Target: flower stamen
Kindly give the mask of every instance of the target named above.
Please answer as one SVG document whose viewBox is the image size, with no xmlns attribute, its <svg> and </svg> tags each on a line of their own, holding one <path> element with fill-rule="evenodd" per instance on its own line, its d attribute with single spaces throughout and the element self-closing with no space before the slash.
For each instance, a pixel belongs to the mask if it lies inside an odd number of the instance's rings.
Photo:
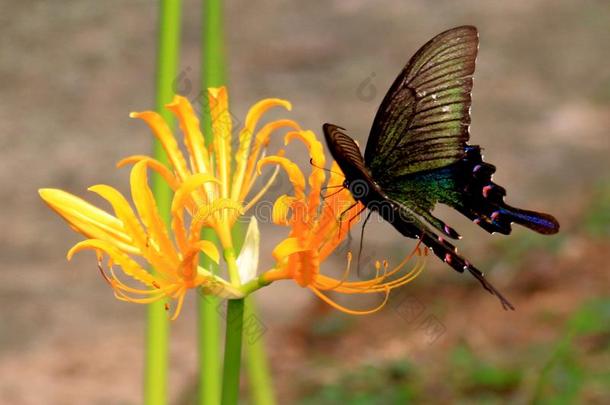
<svg viewBox="0 0 610 405">
<path fill-rule="evenodd" d="M 321 299 L 328 304 L 334 308 L 342 312 L 352 315 L 368 315 L 377 312 L 383 308 L 386 304 L 389 298 L 390 288 L 385 288 L 385 294 L 383 302 L 376 307 L 369 310 L 353 310 L 339 304 L 331 299 L 316 288 L 312 286 L 308 287 Z"/>
</svg>

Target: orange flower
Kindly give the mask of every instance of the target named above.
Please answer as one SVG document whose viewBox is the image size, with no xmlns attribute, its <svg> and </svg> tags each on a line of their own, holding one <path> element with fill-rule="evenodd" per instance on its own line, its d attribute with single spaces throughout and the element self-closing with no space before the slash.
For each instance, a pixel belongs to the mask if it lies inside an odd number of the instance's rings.
<svg viewBox="0 0 610 405">
<path fill-rule="evenodd" d="M 46 203 L 69 223 L 74 230 L 89 238 L 78 243 L 68 251 L 68 260 L 77 252 L 88 249 L 97 251 L 99 269 L 120 300 L 138 303 L 149 303 L 164 298 L 176 299 L 177 303 L 173 318 L 178 316 L 187 290 L 198 287 L 217 295 L 229 297 L 242 297 L 242 293 L 224 280 L 198 265 L 197 256 L 200 250 L 218 264 L 220 254 L 213 243 L 199 239 L 199 232 L 192 227 L 187 231 L 182 217 L 185 206 L 185 187 L 179 189 L 173 197 L 171 213 L 171 227 L 177 243 L 173 242 L 160 215 L 148 183 L 145 162 L 138 162 L 131 171 L 131 192 L 136 211 L 135 213 L 128 201 L 117 189 L 101 184 L 88 188 L 109 202 L 114 211 L 115 215 L 106 212 L 69 193 L 55 189 L 40 189 L 39 194 Z M 145 288 L 136 288 L 123 281 L 113 266 L 118 266 L 124 274 L 142 284 Z M 155 268 L 155 272 L 148 271 L 138 261 L 139 257 Z M 214 182 L 213 178 L 208 175 L 201 175 L 200 182 Z M 108 256 L 108 273 L 103 268 L 103 254 Z"/>
<path fill-rule="evenodd" d="M 255 104 L 248 112 L 238 136 L 238 149 L 232 154 L 232 120 L 229 112 L 227 90 L 222 87 L 208 89 L 213 134 L 211 144 L 206 146 L 198 119 L 189 100 L 178 95 L 167 107 L 177 118 L 184 137 L 184 143 L 188 156 L 184 155 L 170 128 L 160 114 L 152 111 L 132 113 L 132 117 L 143 119 L 148 124 L 166 152 L 170 163 L 169 167 L 159 161 L 144 155 L 131 156 L 118 163 L 119 167 L 129 163 L 134 164 L 131 174 L 131 196 L 136 209 L 135 213 L 126 197 L 106 184 L 89 188 L 109 202 L 114 210 L 114 216 L 71 194 L 55 189 L 43 189 L 39 191 L 42 199 L 77 231 L 89 238 L 74 246 L 68 253 L 69 259 L 76 253 L 87 248 L 96 251 L 100 270 L 113 289 L 118 299 L 139 303 L 148 303 L 164 298 L 177 300 L 173 318 L 178 317 L 186 291 L 197 287 L 205 293 L 226 298 L 241 298 L 246 294 L 239 286 L 255 277 L 258 255 L 259 236 L 256 220 L 251 219 L 242 253 L 236 258 L 230 230 L 239 216 L 260 199 L 279 173 L 279 167 L 267 183 L 245 203 L 258 174 L 254 169 L 273 131 L 283 127 L 300 129 L 294 121 L 284 119 L 270 122 L 256 129 L 262 115 L 270 108 L 280 106 L 290 110 L 290 102 L 278 99 L 264 99 Z M 174 193 L 171 208 L 171 233 L 167 228 L 157 208 L 157 203 L 148 185 L 147 168 L 154 170 L 164 178 Z M 198 265 L 198 255 L 201 251 L 215 262 L 219 262 L 219 250 L 214 243 L 199 239 L 203 227 L 211 227 L 218 237 L 230 277 L 230 283 Z M 127 276 L 142 284 L 144 288 L 135 288 L 121 279 L 115 265 Z M 102 260 L 105 254 L 108 258 L 108 271 L 104 271 Z M 155 271 L 150 271 L 139 263 L 146 261 Z"/>
<path fill-rule="evenodd" d="M 389 269 L 387 263 L 376 262 L 376 276 L 370 279 L 357 281 L 348 281 L 351 264 L 351 253 L 349 253 L 343 279 L 337 279 L 320 273 L 320 264 L 332 254 L 345 238 L 349 230 L 359 219 L 359 213 L 364 209 L 361 204 L 355 202 L 348 189 L 342 188 L 344 178 L 337 164 L 333 162 L 330 177 L 325 188 L 329 190 L 323 202 L 321 196 L 326 177 L 323 167 L 326 163 L 322 145 L 311 131 L 288 132 L 285 139 L 287 143 L 296 138 L 301 141 L 308 147 L 312 168 L 308 181 L 309 189 L 306 194 L 305 178 L 298 166 L 283 156 L 269 156 L 258 162 L 258 171 L 266 164 L 277 164 L 286 171 L 294 189 L 294 196 L 284 195 L 278 198 L 273 209 L 273 221 L 277 224 L 289 226 L 291 230 L 287 238 L 278 245 L 273 252 L 276 263 L 275 268 L 264 273 L 261 277 L 260 283 L 268 283 L 282 279 L 292 279 L 301 286 L 309 288 L 320 298 L 334 307 L 350 314 L 367 314 L 377 311 L 386 303 L 390 290 L 410 282 L 423 270 L 424 264 L 423 256 L 419 254 L 417 262 L 413 268 L 406 272 L 400 272 L 416 253 L 420 252 L 418 247 L 393 269 Z M 333 291 L 348 294 L 357 294 L 380 293 L 384 294 L 384 300 L 381 305 L 371 310 L 359 311 L 348 309 L 331 300 L 324 292 Z"/>
<path fill-rule="evenodd" d="M 297 123 L 287 119 L 272 121 L 264 125 L 256 132 L 256 128 L 263 114 L 272 107 L 280 106 L 290 110 L 292 105 L 287 101 L 279 99 L 264 99 L 253 105 L 247 113 L 243 128 L 239 132 L 237 150 L 232 154 L 233 125 L 228 102 L 228 95 L 225 87 L 208 88 L 208 94 L 212 124 L 212 143 L 207 147 L 200 127 L 200 123 L 190 102 L 185 97 L 175 96 L 174 101 L 166 106 L 177 118 L 184 137 L 184 144 L 188 153 L 187 159 L 183 154 L 173 134 L 161 115 L 153 111 L 148 111 L 130 114 L 131 117 L 142 119 L 147 123 L 167 154 L 171 166 L 171 170 L 162 163 L 147 156 L 138 155 L 129 157 L 119 162 L 119 167 L 129 163 L 143 161 L 164 178 L 171 188 L 175 191 L 185 183 L 190 183 L 186 207 L 201 226 L 213 228 L 224 249 L 231 249 L 233 245 L 230 230 L 239 216 L 255 204 L 263 195 L 275 179 L 277 172 L 272 175 L 266 185 L 246 203 L 245 201 L 257 177 L 254 167 L 263 150 L 269 142 L 270 135 L 276 130 L 283 127 L 294 129 L 300 129 Z M 198 174 L 214 176 L 218 182 L 203 184 L 194 179 Z"/>
</svg>

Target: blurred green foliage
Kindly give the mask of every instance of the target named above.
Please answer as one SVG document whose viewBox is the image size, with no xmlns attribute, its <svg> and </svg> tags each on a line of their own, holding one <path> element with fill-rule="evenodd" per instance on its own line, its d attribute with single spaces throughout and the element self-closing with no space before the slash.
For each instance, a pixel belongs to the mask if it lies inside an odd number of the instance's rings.
<svg viewBox="0 0 610 405">
<path fill-rule="evenodd" d="M 312 387 L 312 392 L 299 403 L 303 405 L 350 404 L 356 405 L 373 404 L 402 404 L 410 402 L 420 397 L 418 390 L 422 387 L 417 381 L 418 377 L 411 363 L 405 360 L 375 366 L 369 365 L 347 373 L 339 377 L 337 381 L 320 387 Z"/>
<path fill-rule="evenodd" d="M 590 203 L 588 208 L 585 212 L 584 221 L 584 227 L 588 234 L 594 237 L 610 237 L 610 181 L 605 181 L 599 183 L 595 189 Z"/>
<path fill-rule="evenodd" d="M 319 404 L 348 404 L 352 405 L 379 404 L 433 403 L 437 402 L 498 404 L 513 403 L 554 404 L 610 403 L 610 298 L 598 298 L 585 303 L 559 329 L 563 331 L 557 341 L 547 344 L 522 347 L 511 347 L 503 357 L 489 359 L 464 343 L 456 345 L 440 368 L 428 364 L 418 365 L 406 359 L 349 369 L 340 368 L 341 374 L 330 382 L 306 384 L 300 405 Z"/>
<path fill-rule="evenodd" d="M 472 349 L 465 345 L 459 345 L 453 351 L 451 358 L 452 382 L 455 389 L 460 392 L 466 394 L 470 397 L 475 397 L 481 400 L 488 399 L 497 395 L 506 395 L 517 388 L 523 379 L 523 371 L 514 366 L 503 364 L 493 364 L 492 362 L 481 359 Z"/>
<path fill-rule="evenodd" d="M 610 298 L 592 300 L 585 304 L 569 321 L 564 335 L 556 344 L 549 359 L 542 369 L 534 394 L 532 403 L 538 404 L 610 403 L 610 370 L 608 366 L 610 362 Z"/>
<path fill-rule="evenodd" d="M 547 252 L 553 255 L 558 254 L 564 245 L 566 240 L 567 235 L 561 232 L 551 237 L 544 237 L 529 231 L 514 233 L 510 238 L 494 239 L 495 249 L 498 251 L 500 258 L 496 255 L 488 255 L 486 266 L 491 267 L 493 263 L 500 261 L 505 262 L 513 266 L 519 266 L 523 259 L 537 252 Z"/>
</svg>

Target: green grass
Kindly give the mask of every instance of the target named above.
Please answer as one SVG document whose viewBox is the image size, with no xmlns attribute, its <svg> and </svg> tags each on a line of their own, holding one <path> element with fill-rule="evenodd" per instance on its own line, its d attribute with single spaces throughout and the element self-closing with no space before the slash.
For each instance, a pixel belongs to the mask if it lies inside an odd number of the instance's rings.
<svg viewBox="0 0 610 405">
<path fill-rule="evenodd" d="M 606 238 L 610 237 L 610 181 L 606 181 L 604 182 L 600 182 L 596 187 L 591 200 L 587 209 L 586 209 L 583 221 L 584 228 L 589 235 L 598 238 Z"/>
<path fill-rule="evenodd" d="M 430 403 L 449 400 L 455 403 L 473 403 L 494 404 L 517 403 L 552 404 L 610 403 L 610 301 L 610 297 L 593 299 L 581 305 L 567 321 L 559 322 L 560 318 L 550 318 L 547 322 L 555 322 L 560 333 L 555 341 L 498 347 L 493 358 L 462 342 L 450 349 L 440 364 L 417 364 L 405 359 L 373 365 L 364 365 L 355 369 L 326 362 L 318 364 L 316 368 L 337 370 L 340 374 L 323 382 L 317 381 L 301 382 L 303 395 L 299 405 L 340 403 L 349 405 L 380 404 Z"/>
<path fill-rule="evenodd" d="M 608 366 L 610 362 L 610 298 L 599 298 L 584 304 L 568 322 L 563 336 L 555 345 L 553 350 L 542 370 L 534 393 L 532 402 L 538 404 L 566 404 L 608 402 L 610 398 L 610 370 Z"/>
<path fill-rule="evenodd" d="M 329 404 L 351 404 L 355 405 L 374 404 L 403 404 L 414 400 L 420 396 L 418 391 L 420 384 L 412 380 L 417 377 L 412 365 L 406 359 L 391 363 L 387 363 L 377 366 L 365 366 L 341 376 L 336 382 L 319 387 L 313 386 L 309 388 L 310 392 L 300 403 L 301 405 L 318 404 L 322 405 Z"/>
</svg>

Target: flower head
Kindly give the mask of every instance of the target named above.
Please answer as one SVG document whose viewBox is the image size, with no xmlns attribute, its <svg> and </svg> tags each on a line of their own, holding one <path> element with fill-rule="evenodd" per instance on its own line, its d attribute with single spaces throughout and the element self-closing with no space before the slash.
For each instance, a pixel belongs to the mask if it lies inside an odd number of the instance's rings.
<svg viewBox="0 0 610 405">
<path fill-rule="evenodd" d="M 282 156 L 269 156 L 259 161 L 258 169 L 267 164 L 277 164 L 286 171 L 294 189 L 294 195 L 284 195 L 279 197 L 273 208 L 273 219 L 275 223 L 290 227 L 290 234 L 272 251 L 276 262 L 276 267 L 262 275 L 263 283 L 283 279 L 292 279 L 303 287 L 307 287 L 327 303 L 345 312 L 356 314 L 365 314 L 374 312 L 382 307 L 387 300 L 390 290 L 410 282 L 420 273 L 424 265 L 424 260 L 418 260 L 414 267 L 406 272 L 400 272 L 415 254 L 422 259 L 418 246 L 400 263 L 391 270 L 386 261 L 375 263 L 376 274 L 373 278 L 356 281 L 348 281 L 351 264 L 351 253 L 347 253 L 347 263 L 343 278 L 339 279 L 321 273 L 320 269 L 322 262 L 328 258 L 344 240 L 350 228 L 357 223 L 364 207 L 354 200 L 349 190 L 343 187 L 344 176 L 337 164 L 333 162 L 329 179 L 325 187 L 326 175 L 323 168 L 326 163 L 322 145 L 311 131 L 289 132 L 285 138 L 286 143 L 296 139 L 302 141 L 308 149 L 311 160 L 311 172 L 308 178 L 308 192 L 306 192 L 305 177 L 297 165 Z M 346 308 L 331 300 L 324 292 L 333 291 L 349 294 L 385 293 L 383 304 L 371 310 L 357 311 Z M 322 189 L 327 189 L 326 196 L 321 196 Z"/>
<path fill-rule="evenodd" d="M 188 155 L 184 155 L 170 128 L 160 114 L 152 111 L 132 113 L 132 117 L 143 119 L 149 125 L 168 156 L 169 166 L 148 156 L 141 155 L 131 156 L 118 163 L 118 167 L 131 163 L 131 198 L 136 210 L 120 192 L 108 185 L 96 185 L 89 189 L 108 201 L 113 209 L 114 215 L 104 211 L 69 193 L 55 189 L 40 189 L 40 197 L 54 210 L 67 221 L 72 228 L 89 239 L 76 244 L 68 253 L 69 259 L 77 252 L 87 249 L 96 250 L 99 268 L 119 299 L 139 303 L 148 303 L 164 298 L 175 299 L 176 305 L 173 318 L 178 317 L 186 291 L 198 287 L 205 293 L 228 298 L 241 298 L 245 293 L 239 288 L 242 279 L 254 278 L 258 257 L 258 229 L 255 218 L 251 221 L 244 249 L 239 257 L 235 257 L 230 229 L 238 218 L 263 195 L 277 174 L 278 170 L 258 193 L 245 202 L 259 173 L 253 171 L 273 131 L 283 127 L 300 129 L 295 122 L 287 119 L 269 122 L 256 131 L 261 115 L 270 108 L 280 106 L 290 109 L 290 102 L 278 99 L 266 99 L 258 102 L 250 109 L 239 133 L 237 150 L 233 153 L 231 141 L 233 124 L 228 107 L 228 97 L 225 87 L 208 89 L 212 130 L 212 142 L 207 146 L 192 104 L 185 98 L 177 95 L 167 107 L 177 118 L 184 137 L 184 145 Z M 157 202 L 148 184 L 147 174 L 148 168 L 160 174 L 173 191 L 169 229 L 157 207 Z M 200 238 L 201 230 L 205 227 L 212 228 L 218 236 L 231 279 L 230 283 L 199 265 L 198 258 L 200 251 L 217 264 L 220 256 L 216 244 Z M 142 285 L 138 288 L 125 281 L 115 267 L 124 274 Z M 107 270 L 104 270 L 103 257 L 107 257 Z M 154 271 L 142 263 L 147 263 Z"/>
<path fill-rule="evenodd" d="M 41 198 L 70 224 L 73 229 L 89 238 L 78 243 L 68 251 L 68 260 L 79 251 L 91 249 L 97 252 L 99 268 L 119 300 L 140 303 L 149 303 L 166 297 L 177 301 L 174 317 L 179 314 L 186 291 L 192 288 L 199 287 L 209 290 L 213 289 L 216 294 L 231 297 L 239 297 L 241 293 L 224 280 L 198 265 L 197 256 L 201 251 L 217 264 L 219 260 L 218 250 L 212 242 L 201 240 L 196 230 L 185 228 L 182 214 L 185 209 L 185 199 L 181 193 L 176 193 L 172 201 L 171 228 L 175 237 L 173 241 L 158 211 L 154 197 L 148 185 L 146 163 L 138 162 L 131 171 L 131 192 L 135 211 L 127 200 L 117 189 L 101 184 L 88 188 L 109 202 L 113 209 L 114 215 L 98 208 L 75 196 L 58 189 L 43 189 L 39 191 Z M 122 273 L 140 283 L 143 287 L 137 288 L 124 281 L 122 276 L 115 270 L 115 266 L 119 267 Z M 140 264 L 143 260 L 154 268 L 154 272 L 147 270 Z M 107 263 L 108 271 L 103 268 L 103 255 L 108 257 Z M 210 175 L 203 181 L 210 182 L 215 181 Z"/>
<path fill-rule="evenodd" d="M 262 189 L 246 203 L 246 200 L 258 175 L 254 170 L 257 161 L 269 141 L 270 135 L 279 128 L 301 129 L 296 122 L 286 119 L 272 121 L 264 125 L 257 132 L 256 128 L 263 114 L 272 107 L 280 106 L 290 110 L 292 105 L 287 101 L 279 99 L 263 99 L 250 108 L 246 116 L 243 127 L 239 132 L 237 149 L 233 154 L 232 147 L 233 121 L 229 108 L 227 91 L 225 87 L 207 89 L 212 123 L 212 143 L 206 145 L 199 121 L 189 100 L 181 96 L 176 96 L 172 102 L 166 106 L 177 118 L 184 137 L 184 144 L 188 153 L 188 160 L 183 154 L 169 127 L 160 114 L 153 111 L 133 113 L 129 116 L 144 120 L 150 127 L 167 154 L 171 167 L 168 168 L 160 162 L 149 157 L 138 155 L 129 157 L 119 162 L 118 166 L 143 161 L 162 176 L 174 191 L 184 187 L 187 208 L 199 227 L 213 227 L 224 249 L 232 248 L 231 229 L 238 217 L 259 200 L 274 180 L 277 171 Z M 212 175 L 218 181 L 211 183 L 202 181 L 204 175 Z"/>
</svg>

